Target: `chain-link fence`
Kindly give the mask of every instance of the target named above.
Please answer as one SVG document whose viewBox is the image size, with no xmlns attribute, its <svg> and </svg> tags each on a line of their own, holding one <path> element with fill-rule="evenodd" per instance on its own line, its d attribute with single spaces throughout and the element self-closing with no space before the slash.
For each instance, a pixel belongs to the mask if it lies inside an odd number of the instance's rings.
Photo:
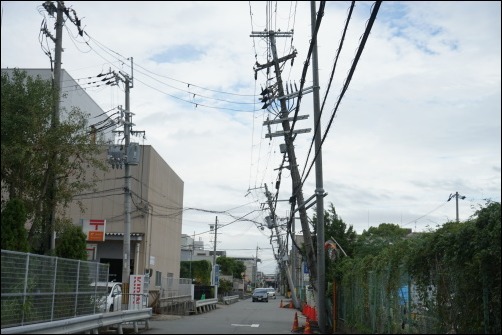
<svg viewBox="0 0 502 335">
<path fill-rule="evenodd" d="M 400 268 L 392 277 L 391 271 L 369 271 L 364 274 L 354 275 L 337 289 L 337 321 L 341 323 L 338 328 L 348 331 L 355 330 L 362 333 L 386 333 L 397 334 L 401 333 L 414 334 L 447 333 L 458 333 L 457 329 L 462 322 L 461 318 L 466 309 L 462 306 L 468 302 L 456 298 L 463 293 L 457 287 L 456 281 L 459 275 L 455 273 L 442 273 L 426 287 L 418 287 L 404 270 Z M 440 286 L 448 286 L 448 294 L 441 296 L 439 290 Z M 485 319 L 490 320 L 487 316 L 488 311 L 485 306 L 479 306 L 484 312 Z M 500 324 L 495 323 L 495 328 L 500 332 Z"/>
<path fill-rule="evenodd" d="M 109 265 L 100 263 L 75 260 L 3 250 L 1 251 L 1 328 L 25 325 L 33 323 L 52 321 L 97 313 L 102 299 L 108 294 L 106 286 L 97 286 L 96 282 L 108 282 Z"/>
<path fill-rule="evenodd" d="M 422 307 L 427 303 L 422 297 L 419 298 L 416 287 L 412 283 L 407 273 L 400 269 L 399 274 L 391 278 L 391 271 L 368 271 L 365 275 L 352 277 L 349 285 L 343 285 L 338 288 L 338 318 L 345 326 L 349 325 L 359 331 L 367 333 L 425 333 L 434 332 L 434 325 L 437 320 L 437 316 Z"/>
</svg>

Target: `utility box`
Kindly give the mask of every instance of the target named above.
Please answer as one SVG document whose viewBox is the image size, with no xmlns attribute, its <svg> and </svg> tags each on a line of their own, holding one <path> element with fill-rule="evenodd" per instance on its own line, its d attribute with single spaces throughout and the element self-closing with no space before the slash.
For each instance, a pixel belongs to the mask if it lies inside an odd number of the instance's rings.
<svg viewBox="0 0 502 335">
<path fill-rule="evenodd" d="M 283 154 L 287 152 L 287 148 L 286 144 L 282 143 L 281 145 L 280 143 L 280 154 L 281 152 Z"/>
<path fill-rule="evenodd" d="M 128 148 L 127 157 L 127 164 L 132 165 L 138 165 L 140 162 L 140 147 L 139 143 L 130 143 Z"/>
<path fill-rule="evenodd" d="M 270 229 L 274 228 L 275 226 L 274 220 L 269 216 L 265 217 L 265 220 L 267 224 L 267 227 Z"/>
</svg>

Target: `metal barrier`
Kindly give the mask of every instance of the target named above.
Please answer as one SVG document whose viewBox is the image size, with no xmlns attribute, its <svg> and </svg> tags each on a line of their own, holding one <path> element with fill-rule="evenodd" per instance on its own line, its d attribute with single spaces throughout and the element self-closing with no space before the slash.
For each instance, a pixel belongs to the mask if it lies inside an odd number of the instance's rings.
<svg viewBox="0 0 502 335">
<path fill-rule="evenodd" d="M 215 309 L 218 302 L 218 299 L 214 298 L 213 299 L 197 300 L 195 303 L 195 313 L 198 314 L 209 311 Z"/>
<path fill-rule="evenodd" d="M 239 299 L 239 295 L 235 295 L 233 296 L 227 296 L 223 297 L 223 300 L 224 304 L 228 304 L 226 305 L 237 302 Z"/>
<path fill-rule="evenodd" d="M 1 329 L 1 334 L 73 334 L 91 331 L 97 333 L 98 328 L 116 325 L 118 334 L 123 334 L 122 323 L 129 322 L 133 322 L 134 332 L 138 334 L 138 321 L 145 321 L 145 329 L 149 329 L 149 320 L 152 315 L 152 308 L 145 308 L 138 310 L 128 310 L 97 314 L 78 317 L 50 322 L 45 322 L 15 327 L 5 328 Z"/>
</svg>

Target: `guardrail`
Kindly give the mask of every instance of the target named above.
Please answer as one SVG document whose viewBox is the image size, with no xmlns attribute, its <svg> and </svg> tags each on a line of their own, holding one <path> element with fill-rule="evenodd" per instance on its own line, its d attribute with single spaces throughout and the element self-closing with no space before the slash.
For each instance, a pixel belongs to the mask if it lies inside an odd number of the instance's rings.
<svg viewBox="0 0 502 335">
<path fill-rule="evenodd" d="M 226 305 L 237 302 L 239 299 L 239 295 L 234 295 L 232 296 L 227 296 L 223 297 L 223 300 L 224 304 L 228 304 Z"/>
<path fill-rule="evenodd" d="M 75 334 L 90 331 L 97 334 L 97 330 L 102 327 L 117 325 L 117 334 L 123 334 L 122 324 L 125 322 L 133 322 L 134 332 L 138 333 L 138 321 L 145 321 L 145 329 L 149 329 L 149 320 L 152 315 L 152 308 L 145 308 L 136 310 L 127 310 L 89 315 L 67 319 L 33 324 L 15 327 L 1 329 L 1 334 Z"/>
<path fill-rule="evenodd" d="M 216 306 L 218 302 L 218 298 L 212 298 L 214 299 L 197 300 L 195 303 L 195 313 L 198 314 L 209 311 L 210 310 L 216 309 Z"/>
</svg>

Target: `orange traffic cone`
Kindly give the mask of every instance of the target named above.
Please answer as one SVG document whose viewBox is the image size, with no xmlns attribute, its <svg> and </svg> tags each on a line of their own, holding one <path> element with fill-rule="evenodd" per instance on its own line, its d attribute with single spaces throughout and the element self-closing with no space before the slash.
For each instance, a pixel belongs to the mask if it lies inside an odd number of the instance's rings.
<svg viewBox="0 0 502 335">
<path fill-rule="evenodd" d="M 312 331 L 311 331 L 309 319 L 307 317 L 306 322 L 303 334 L 312 334 Z"/>
<path fill-rule="evenodd" d="M 294 332 L 298 331 L 298 317 L 296 312 L 295 311 L 295 316 L 292 330 L 290 331 Z"/>
</svg>

